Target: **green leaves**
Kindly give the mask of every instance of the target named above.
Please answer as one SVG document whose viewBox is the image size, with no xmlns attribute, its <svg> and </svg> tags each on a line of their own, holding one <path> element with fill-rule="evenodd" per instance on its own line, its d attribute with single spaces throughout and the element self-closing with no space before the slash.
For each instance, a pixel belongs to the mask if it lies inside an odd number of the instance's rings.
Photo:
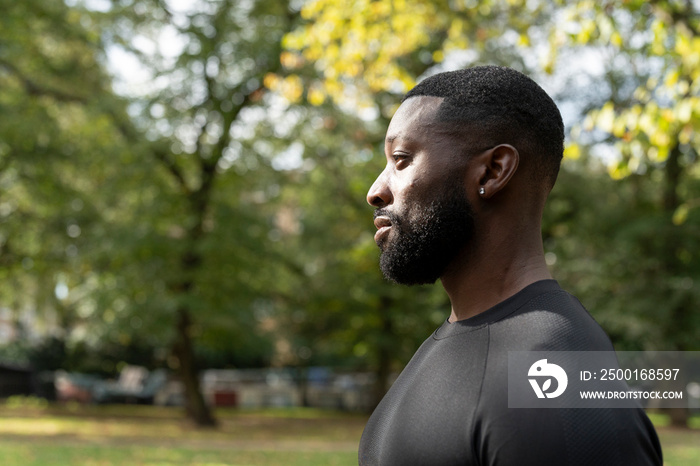
<svg viewBox="0 0 700 466">
<path fill-rule="evenodd" d="M 283 63 L 289 75 L 285 77 L 270 75 L 265 80 L 266 86 L 279 92 L 293 102 L 298 102 L 303 96 L 301 83 L 294 73 L 306 63 L 313 64 L 317 75 L 308 81 L 306 99 L 313 105 L 319 105 L 327 99 L 344 108 L 352 108 L 358 111 L 376 106 L 374 95 L 387 92 L 396 96 L 402 95 L 414 85 L 420 75 L 432 66 L 442 63 L 447 57 L 458 57 L 469 62 L 479 61 L 485 50 L 490 59 L 505 57 L 515 44 L 502 38 L 512 32 L 521 46 L 529 44 L 528 30 L 531 24 L 537 24 L 541 9 L 539 5 L 515 0 L 470 2 L 399 1 L 395 0 L 340 2 L 332 0 L 318 0 L 304 4 L 301 13 L 305 22 L 283 38 L 282 45 L 287 50 L 283 55 Z M 391 117 L 395 108 L 380 109 L 385 117 Z"/>
</svg>

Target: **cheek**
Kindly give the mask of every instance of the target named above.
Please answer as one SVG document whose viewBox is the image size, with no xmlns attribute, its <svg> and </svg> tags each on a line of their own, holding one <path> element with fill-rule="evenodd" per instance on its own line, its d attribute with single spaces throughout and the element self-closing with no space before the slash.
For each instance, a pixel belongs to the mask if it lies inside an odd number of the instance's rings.
<svg viewBox="0 0 700 466">
<path fill-rule="evenodd" d="M 418 175 L 407 182 L 401 189 L 401 193 L 400 197 L 404 202 L 406 206 L 410 206 L 425 199 L 430 197 L 432 192 L 439 186 L 422 175 Z"/>
</svg>

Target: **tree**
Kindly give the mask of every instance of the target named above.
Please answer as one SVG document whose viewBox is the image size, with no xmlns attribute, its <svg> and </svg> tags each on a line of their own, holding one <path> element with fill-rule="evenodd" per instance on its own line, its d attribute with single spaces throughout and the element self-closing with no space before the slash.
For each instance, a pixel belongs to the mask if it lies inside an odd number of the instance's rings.
<svg viewBox="0 0 700 466">
<path fill-rule="evenodd" d="M 172 350 L 169 360 L 178 369 L 185 384 L 188 414 L 199 424 L 215 423 L 204 402 L 197 378 L 194 340 L 213 347 L 244 348 L 254 360 L 271 352 L 269 341 L 257 333 L 258 322 L 249 308 L 269 286 L 267 267 L 260 278 L 254 274 L 273 249 L 268 240 L 274 217 L 273 207 L 267 204 L 281 178 L 269 165 L 279 146 L 261 146 L 254 134 L 255 114 L 269 104 L 262 83 L 264 74 L 279 67 L 279 41 L 295 14 L 284 2 L 239 5 L 232 2 L 201 2 L 184 11 L 173 11 L 167 3 L 146 0 L 139 2 L 114 2 L 101 12 L 78 5 L 68 8 L 62 3 L 12 5 L 5 10 L 0 68 L 4 109 L 16 117 L 13 124 L 4 125 L 0 137 L 7 194 L 5 231 L 3 271 L 27 287 L 4 298 L 19 300 L 27 290 L 57 309 L 58 322 L 68 337 L 81 333 L 89 343 L 130 345 L 137 341 Z M 120 49 L 140 59 L 153 81 L 141 92 L 115 97 L 103 64 Z M 178 50 L 158 50 L 166 33 Z"/>
<path fill-rule="evenodd" d="M 256 116 L 270 104 L 263 86 L 264 75 L 279 68 L 280 38 L 290 28 L 295 15 L 286 2 L 265 2 L 201 1 L 181 10 L 166 2 L 146 1 L 117 3 L 108 16 L 113 22 L 108 40 L 139 59 L 154 82 L 140 95 L 130 95 L 136 129 L 125 125 L 127 137 L 135 141 L 143 131 L 151 141 L 143 146 L 144 156 L 156 163 L 160 171 L 142 187 L 149 195 L 139 200 L 143 215 L 123 225 L 143 231 L 143 240 L 135 242 L 140 263 L 123 264 L 132 270 L 120 275 L 134 280 L 125 287 L 130 290 L 144 327 L 151 328 L 170 321 L 173 359 L 184 382 L 187 413 L 201 426 L 215 423 L 200 391 L 193 342 L 198 336 L 215 335 L 217 326 L 237 324 L 241 336 L 253 331 L 255 323 L 247 309 L 269 282 L 252 272 L 267 261 L 267 239 L 272 213 L 263 203 L 268 200 L 270 184 L 277 182 L 277 175 L 269 167 L 276 148 L 273 142 L 254 139 Z M 148 224 L 134 225 L 145 218 Z"/>
<path fill-rule="evenodd" d="M 310 86 L 311 101 L 321 101 L 327 96 L 341 104 L 355 98 L 363 105 L 368 105 L 373 93 L 386 92 L 401 95 L 413 86 L 420 75 L 427 70 L 436 71 L 446 59 L 450 62 L 444 66 L 452 67 L 467 63 L 478 63 L 484 60 L 504 64 L 523 69 L 526 65 L 518 47 L 527 47 L 530 41 L 528 33 L 546 22 L 548 2 L 523 2 L 515 0 L 493 0 L 478 2 L 417 1 L 409 2 L 396 0 L 362 1 L 346 4 L 329 0 L 318 0 L 305 4 L 301 15 L 308 21 L 284 39 L 285 47 L 299 59 L 313 62 L 319 72 L 319 80 Z M 390 107 L 387 116 L 394 112 Z"/>
<path fill-rule="evenodd" d="M 94 284 L 88 279 L 91 273 L 87 258 L 104 211 L 106 198 L 96 196 L 117 168 L 112 162 L 124 159 L 125 151 L 110 115 L 123 112 L 124 106 L 111 93 L 109 80 L 101 65 L 103 57 L 98 34 L 89 12 L 79 8 L 69 9 L 61 2 L 29 2 L 4 2 L 0 33 L 0 109 L 5 116 L 0 131 L 1 230 L 0 271 L 5 285 L 0 293 L 3 304 L 18 313 L 34 314 L 45 322 L 45 332 L 66 331 L 56 336 L 63 338 L 94 310 L 91 304 L 79 296 Z"/>
<path fill-rule="evenodd" d="M 615 188 L 630 201 L 626 205 L 626 223 L 618 227 L 611 238 L 625 255 L 625 260 L 633 274 L 611 264 L 606 274 L 616 291 L 610 301 L 609 321 L 614 325 L 616 315 L 631 314 L 639 317 L 638 322 L 653 323 L 643 327 L 647 346 L 669 350 L 697 350 L 697 338 L 694 331 L 700 319 L 695 309 L 700 297 L 692 284 L 700 277 L 692 244 L 697 240 L 698 224 L 694 209 L 697 205 L 698 183 L 695 169 L 700 141 L 695 133 L 700 124 L 698 92 L 700 88 L 700 23 L 694 2 L 655 1 L 651 2 L 607 2 L 603 4 L 576 2 L 567 4 L 561 16 L 568 18 L 552 34 L 552 46 L 592 47 L 603 52 L 609 59 L 605 74 L 611 84 L 602 105 L 590 111 L 580 134 L 580 140 L 614 144 L 615 162 L 610 165 L 610 175 L 620 181 Z M 687 411 L 672 410 L 673 424 L 687 426 Z M 639 330 L 638 324 L 620 332 L 628 334 Z"/>
</svg>

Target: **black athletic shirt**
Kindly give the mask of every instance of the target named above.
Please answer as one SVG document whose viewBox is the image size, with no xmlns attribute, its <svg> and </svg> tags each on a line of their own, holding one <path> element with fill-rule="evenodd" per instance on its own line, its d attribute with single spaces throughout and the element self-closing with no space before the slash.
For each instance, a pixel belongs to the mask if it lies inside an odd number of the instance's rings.
<svg viewBox="0 0 700 466">
<path fill-rule="evenodd" d="M 380 465 L 500 465 L 637 466 L 662 464 L 661 448 L 655 431 L 643 410 L 630 408 L 596 409 L 509 409 L 507 399 L 507 351 L 611 351 L 613 347 L 603 330 L 573 296 L 562 290 L 554 279 L 533 283 L 513 296 L 475 317 L 453 323 L 445 322 L 418 350 L 369 419 L 362 436 L 359 449 L 359 462 L 361 466 Z"/>
</svg>

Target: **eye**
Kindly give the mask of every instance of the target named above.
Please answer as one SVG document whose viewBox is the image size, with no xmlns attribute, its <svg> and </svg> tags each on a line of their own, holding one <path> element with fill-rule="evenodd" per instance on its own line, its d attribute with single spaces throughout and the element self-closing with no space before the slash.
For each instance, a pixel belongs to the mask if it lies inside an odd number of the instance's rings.
<svg viewBox="0 0 700 466">
<path fill-rule="evenodd" d="M 408 165 L 410 161 L 410 156 L 404 153 L 394 153 L 392 156 L 394 162 L 397 169 L 401 169 Z"/>
</svg>

